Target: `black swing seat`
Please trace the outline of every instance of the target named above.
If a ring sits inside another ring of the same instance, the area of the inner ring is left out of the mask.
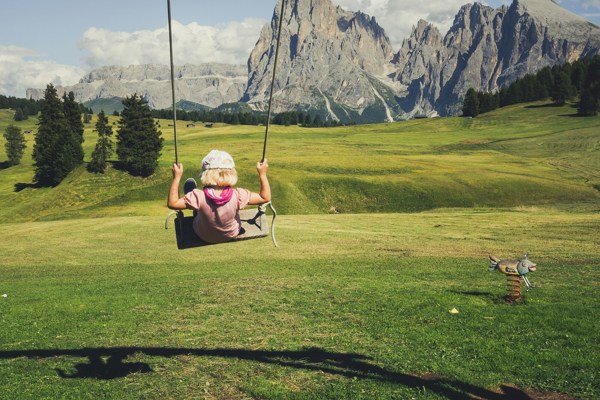
[[[241,233],[231,241],[238,241],[266,237],[270,234],[274,245],[277,247],[277,243],[275,239],[274,223],[277,215],[275,210],[270,202],[261,205],[257,208],[244,209],[239,211],[241,223]],[[185,249],[199,247],[213,244],[204,241],[197,236],[193,229],[193,222],[195,217],[192,215],[185,216],[184,212],[180,210],[178,211],[172,211],[167,217],[165,221],[165,229],[168,229],[169,219],[174,215],[175,230],[178,249]],[[271,210],[273,215],[270,232],[267,222],[266,209],[267,205]]]

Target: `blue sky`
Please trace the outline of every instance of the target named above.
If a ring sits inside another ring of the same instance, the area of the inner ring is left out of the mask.
[[[86,73],[99,66],[168,62],[168,44],[166,40],[167,14],[166,0],[104,0],[100,2],[85,0],[0,0],[0,94],[25,97],[26,87],[44,88],[47,83],[70,85],[75,83]],[[175,64],[210,62],[245,63],[262,27],[270,20],[277,0],[171,0],[175,40]],[[334,4],[353,11],[360,10],[376,17],[387,33],[396,49],[421,17],[437,25],[444,34],[456,13],[467,0],[429,0],[425,2],[410,0],[332,0]],[[600,26],[600,0],[561,0],[561,5]],[[489,0],[483,2],[495,8],[511,1]]]

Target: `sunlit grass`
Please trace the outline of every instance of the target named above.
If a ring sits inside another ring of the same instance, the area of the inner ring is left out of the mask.
[[[341,212],[345,213],[422,211],[442,207],[507,207],[579,202],[595,202],[599,200],[600,172],[600,118],[574,118],[572,107],[544,107],[542,102],[529,107],[513,106],[473,119],[443,118],[373,125],[315,129],[292,126],[272,126],[267,154],[271,166],[270,175],[279,213],[286,214]],[[170,179],[170,166],[174,161],[174,144],[169,121],[160,121],[165,141],[159,169],[155,176],[145,179],[134,178],[111,168],[106,175],[88,174],[83,165],[56,189],[34,189],[30,187],[33,176],[31,164],[32,135],[28,135],[29,145],[22,165],[0,171],[0,200],[7,205],[0,212],[0,216],[17,216],[21,220],[33,220],[93,214],[113,213],[119,204],[131,211],[133,202],[141,202],[137,210],[145,210],[147,202],[163,203]],[[189,129],[184,120],[178,123],[178,159],[185,164],[186,176],[197,176],[203,156],[212,148],[227,150],[235,157],[241,186],[257,190],[255,164],[261,158],[264,127],[216,125],[210,129],[199,123]],[[86,126],[85,147],[88,161],[96,139],[93,123]],[[159,210],[150,206],[145,215],[152,215]],[[37,204],[38,214],[31,214],[32,204]]]
[[[0,169],[0,399],[70,398],[247,399],[397,398],[401,399],[488,398],[534,397],[536,392],[557,392],[590,400],[600,396],[597,372],[600,368],[598,329],[600,221],[600,118],[574,118],[572,107],[542,107],[540,102],[532,107],[515,106],[473,119],[449,118],[325,129],[273,126],[267,154],[276,207],[281,213],[277,223],[278,250],[266,239],[179,251],[176,247],[173,229],[164,230],[165,202],[175,150],[167,121],[161,121],[165,146],[157,174],[142,180],[111,167],[104,175],[89,174],[82,165],[55,188],[33,188],[31,157],[34,135],[28,135],[28,147],[21,166]],[[264,127],[224,126],[188,128],[178,123],[179,155],[189,176],[197,175],[202,157],[212,148],[228,150],[237,162],[241,185],[256,190],[255,164],[261,156]],[[526,302],[512,306],[504,304],[505,276],[488,270],[488,255],[515,259],[527,252],[539,269],[529,277],[537,287],[524,295]],[[86,127],[86,162],[96,141],[92,123]],[[0,129],[10,124],[10,113],[0,109]],[[35,130],[35,119],[17,124]]]
[[[176,250],[172,229],[165,231],[158,217],[130,217],[71,220],[4,225],[0,235],[0,251],[3,255],[1,292],[9,296],[0,299],[1,322],[0,387],[3,393],[17,393],[23,398],[72,396],[83,391],[93,397],[105,392],[120,398],[193,398],[199,395],[220,398],[319,398],[326,394],[336,398],[363,393],[366,398],[391,397],[444,398],[452,394],[475,395],[509,384],[545,391],[558,391],[592,398],[600,392],[594,375],[599,363],[597,321],[599,216],[596,211],[532,208],[497,211],[492,209],[446,210],[414,214],[282,216],[278,227],[279,250],[267,239],[181,251]],[[540,268],[530,278],[537,288],[525,294],[526,305],[510,306],[503,303],[505,279],[500,273],[487,271],[487,254],[516,258],[527,251]],[[105,380],[91,379],[105,370],[89,364],[96,353],[106,359],[125,353],[120,369],[136,361],[153,370]],[[57,371],[82,378],[65,381]],[[427,373],[439,378],[417,384]],[[459,315],[448,314],[453,306],[459,309]],[[565,369],[571,371],[569,380],[563,379]],[[31,396],[21,396],[26,386]]]

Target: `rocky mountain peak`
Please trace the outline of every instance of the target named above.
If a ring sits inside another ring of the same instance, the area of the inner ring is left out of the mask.
[[[599,27],[580,16],[565,9],[553,0],[514,0],[509,9],[511,16],[524,22],[530,19],[537,25],[538,29],[543,29],[548,37],[568,39],[570,41],[585,41],[589,39],[599,43],[598,33]]]
[[[372,88],[374,82],[379,82],[374,76],[388,73],[393,52],[389,39],[375,19],[361,12],[350,12],[332,4],[331,0],[291,0],[287,4],[283,20],[282,37],[275,84],[274,103],[276,111],[293,108],[292,104],[308,109],[315,108],[327,109],[332,119],[340,119],[339,113],[360,112],[378,96]],[[264,109],[269,94],[273,65],[280,6],[279,2],[272,23],[264,28],[248,62],[249,72],[248,92],[245,98],[255,109]],[[339,107],[353,109],[341,111]]]
[[[439,45],[441,40],[441,35],[438,29],[432,24],[422,19],[420,19],[410,35],[409,40],[414,43],[419,43],[423,45]]]
[[[402,101],[404,109],[415,108],[421,110],[434,109],[441,114],[455,114],[460,112],[461,100],[467,89],[472,88],[479,90],[493,91],[529,73],[534,73],[545,66],[572,62],[582,57],[589,57],[600,52],[600,29],[582,18],[566,10],[551,0],[514,0],[512,4],[495,9],[478,3],[464,5],[457,14],[441,45],[436,46],[430,41],[423,40],[418,28],[411,35],[411,47],[404,46],[394,60],[397,68],[396,79],[408,87],[408,92]]]
[[[510,7],[512,9],[519,14],[528,14],[540,20],[551,22],[558,21],[567,22],[590,23],[582,17],[560,6],[560,4],[553,0],[514,0]]]

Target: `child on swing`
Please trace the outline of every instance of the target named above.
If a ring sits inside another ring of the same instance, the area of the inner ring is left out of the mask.
[[[262,162],[257,163],[257,170],[259,177],[260,187],[259,194],[246,189],[232,187],[237,183],[237,175],[233,158],[227,152],[218,150],[211,150],[202,162],[202,171],[200,175],[203,189],[198,189],[194,178],[189,178],[184,185],[184,197],[179,197],[179,187],[181,178],[183,174],[183,165],[179,163],[172,166],[173,180],[170,188],[168,200],[168,208],[175,210],[191,209],[195,211],[195,215],[193,227],[196,234],[204,241],[210,243],[222,243],[234,239],[240,232],[241,225],[239,211],[247,205],[257,205],[266,203],[271,200],[270,186],[267,177],[268,164],[266,159]]]

